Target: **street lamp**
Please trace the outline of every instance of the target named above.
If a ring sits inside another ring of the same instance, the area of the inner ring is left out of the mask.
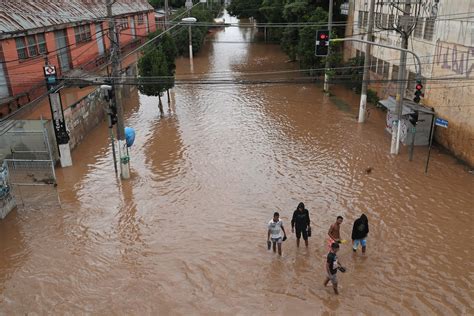
[[[191,28],[191,24],[197,22],[197,19],[193,17],[187,17],[180,20],[184,23],[188,24],[189,42],[189,57],[191,61],[193,58],[192,38]]]

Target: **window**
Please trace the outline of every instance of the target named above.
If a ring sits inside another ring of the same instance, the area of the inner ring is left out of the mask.
[[[395,16],[392,14],[390,14],[388,18],[388,28],[393,28],[393,27],[395,20]]]
[[[365,11],[363,13],[363,27],[367,27],[368,23],[368,13],[369,12]]]
[[[382,26],[381,23],[381,13],[377,12],[375,15],[375,26],[379,27]]]
[[[354,56],[358,59],[359,59],[361,55],[361,51],[357,49],[356,50],[356,56]]]
[[[375,73],[376,73],[377,68],[377,64],[378,60],[376,57],[372,56],[371,61],[371,66],[370,70]]]
[[[120,22],[118,23],[117,28],[118,32],[122,31],[123,30],[128,29],[129,27],[128,17],[123,17],[119,19]]]
[[[393,65],[391,80],[398,80],[399,66],[395,65]]]
[[[358,11],[358,27],[361,28],[363,24],[363,20],[364,12],[362,11]]]
[[[38,55],[38,49],[37,45],[36,38],[33,34],[32,36],[27,36],[28,53],[30,57],[33,57]]]
[[[383,75],[384,67],[384,61],[382,59],[378,59],[377,68],[377,74],[382,75]]]
[[[45,54],[47,51],[46,47],[46,43],[44,33],[39,33],[41,34],[37,34],[36,36],[38,44],[38,49],[40,54]]]
[[[18,58],[21,59],[25,59],[33,57],[38,56],[47,52],[47,50],[44,33],[33,35],[28,35],[30,36],[16,38],[16,43]]]
[[[426,18],[424,30],[424,39],[427,40],[431,41],[433,38],[434,29],[435,23],[435,19],[433,18]]]
[[[16,42],[18,57],[20,59],[25,59],[29,57],[28,54],[27,50],[25,46],[24,37],[20,38],[16,38]]]
[[[383,15],[382,13],[381,23],[384,28],[387,28],[388,27],[387,23],[388,25],[388,15],[384,13]]]
[[[384,61],[383,63],[384,67],[383,72],[383,79],[388,79],[389,77],[389,69],[390,65],[389,63]]]
[[[422,38],[423,30],[423,18],[417,18],[416,21],[416,25],[414,31],[414,37],[418,38]]]
[[[416,76],[414,72],[409,71],[408,79],[407,90],[409,91],[413,91],[415,90],[416,80]]]
[[[138,25],[140,25],[144,24],[144,18],[143,14],[139,14],[138,17]]]
[[[75,37],[76,43],[86,42],[91,40],[91,36],[90,25],[88,24],[86,25],[84,25],[78,26],[74,28],[75,32]]]

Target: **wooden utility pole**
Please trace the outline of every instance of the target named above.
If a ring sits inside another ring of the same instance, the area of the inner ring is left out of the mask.
[[[111,52],[112,70],[111,83],[115,93],[111,104],[116,107],[117,115],[117,132],[118,148],[120,160],[120,173],[122,179],[130,179],[130,166],[129,162],[128,149],[125,138],[124,120],[123,113],[123,108],[121,90],[121,76],[119,55],[120,53],[120,49],[118,32],[116,28],[116,22],[112,12],[112,6],[115,2],[115,0],[107,0],[107,7],[108,25],[110,34],[111,46]]]

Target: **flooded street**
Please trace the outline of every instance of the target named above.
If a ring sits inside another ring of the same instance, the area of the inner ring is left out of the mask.
[[[216,314],[267,315],[271,314],[336,315],[470,315],[474,314],[474,234],[474,177],[452,157],[434,149],[428,175],[423,174],[427,148],[415,148],[414,162],[409,162],[406,147],[399,156],[390,156],[390,136],[384,131],[385,113],[374,109],[366,124],[357,124],[358,96],[340,87],[331,87],[337,98],[323,96],[321,84],[239,84],[226,81],[260,78],[291,79],[302,75],[288,71],[297,69],[276,45],[252,43],[256,30],[231,27],[215,32],[195,59],[192,72],[187,58],[177,61],[177,79],[222,80],[220,84],[198,84],[178,85],[172,91],[172,102],[169,109],[164,97],[165,116],[159,117],[157,97],[142,96],[134,89],[126,99],[126,125],[136,129],[137,138],[131,150],[132,179],[122,182],[115,178],[106,122],[92,131],[73,153],[74,167],[57,170],[60,207],[42,205],[41,200],[11,214],[0,223],[0,315],[57,314],[212,315]],[[368,216],[370,225],[367,255],[353,254],[349,244],[341,246],[338,256],[347,269],[345,274],[339,273],[340,295],[336,297],[330,287],[323,288],[327,230],[339,214],[345,218],[341,230],[342,238],[350,240],[353,222],[362,212]],[[296,249],[295,235],[289,233],[281,258],[266,249],[267,225],[274,211],[279,211],[288,233],[293,212],[301,200],[310,211],[312,230],[308,249]]]

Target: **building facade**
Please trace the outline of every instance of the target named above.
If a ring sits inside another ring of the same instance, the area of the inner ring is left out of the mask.
[[[109,51],[111,45],[107,15],[106,0],[59,0],[45,1],[23,0],[0,1],[0,119],[25,104],[37,98],[46,92],[43,70],[43,66],[47,63],[56,67],[59,76],[77,68],[93,70],[108,61]],[[145,40],[147,34],[156,30],[155,17],[153,9],[146,0],[117,0],[112,7],[112,12],[116,19],[121,49],[126,51],[128,47],[136,46]]]
[[[413,30],[408,42],[408,49],[416,53],[421,58],[421,71],[424,88],[424,96],[421,103],[434,109],[436,116],[449,121],[448,128],[436,128],[435,137],[436,141],[448,149],[457,157],[474,167],[474,80],[474,22],[471,17],[474,12],[474,0],[456,1],[456,5],[446,0],[422,0],[418,12],[412,11]],[[370,58],[370,78],[372,82],[370,88],[375,89],[382,98],[396,94],[400,55],[398,51],[373,45]],[[400,19],[400,11],[389,9],[388,1],[384,6],[376,5],[373,38],[376,43],[401,47],[401,35],[393,30],[387,30]],[[349,5],[348,27],[345,36],[367,40],[368,13],[370,0],[350,0]],[[414,97],[416,64],[414,58],[408,53],[405,96],[410,99]],[[345,59],[365,55],[365,43],[346,42],[344,50]],[[399,7],[403,7],[404,1],[391,1],[401,3]]]

